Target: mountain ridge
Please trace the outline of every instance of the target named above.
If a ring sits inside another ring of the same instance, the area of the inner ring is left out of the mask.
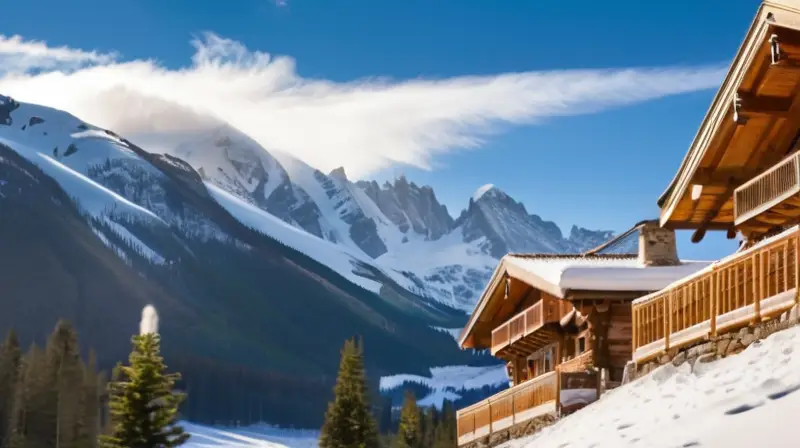
[[[191,151],[183,144],[171,152],[199,170],[205,180],[272,214],[287,223],[318,237],[360,254],[379,269],[396,272],[407,278],[408,291],[468,313],[497,262],[505,254],[511,252],[577,253],[590,249],[611,238],[615,232],[573,226],[567,237],[555,223],[528,212],[523,204],[492,184],[479,187],[456,219],[438,199],[432,186],[419,185],[404,176],[380,184],[376,181],[350,181],[343,166],[326,174],[287,154],[279,152],[272,153],[230,127],[223,127],[228,142],[247,141],[235,148],[240,160],[249,160],[246,164],[228,164],[230,147],[222,149],[212,141],[220,137],[214,133],[196,139]],[[230,179],[252,178],[252,173],[261,173],[254,183],[265,183],[270,171],[278,173],[286,189],[292,191],[292,201],[280,203],[291,209],[276,210],[271,199],[279,190],[274,190],[265,201],[263,193],[231,183]],[[421,253],[429,259],[420,264]],[[636,251],[629,245],[621,250]]]

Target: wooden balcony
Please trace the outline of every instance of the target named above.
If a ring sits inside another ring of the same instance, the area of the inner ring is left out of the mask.
[[[548,413],[555,413],[557,408],[558,377],[556,372],[549,372],[499,393],[489,398],[457,412],[457,423],[458,445],[463,445],[476,439],[510,427],[517,424]]]
[[[793,306],[796,301],[800,264],[798,260],[798,244],[800,228],[795,227],[756,246],[727,258],[665,289],[638,300],[633,304],[633,359],[638,362],[646,361],[672,348],[689,345],[706,338],[757,322],[775,317]]]
[[[565,373],[574,373],[586,371],[593,363],[593,350],[588,350],[577,356],[558,365],[559,371]]]
[[[785,225],[800,218],[800,152],[796,152],[753,179],[737,188],[734,192],[734,222],[736,226],[767,228],[778,225]]]
[[[525,310],[513,316],[507,321],[492,331],[491,340],[491,354],[501,356],[506,352],[513,352],[520,355],[527,355],[553,342],[556,334],[543,328],[549,323],[557,323],[566,312],[566,307],[573,308],[570,303],[556,299],[544,298]]]

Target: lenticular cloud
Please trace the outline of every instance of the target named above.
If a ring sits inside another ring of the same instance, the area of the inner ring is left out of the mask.
[[[717,87],[724,74],[725,66],[715,66],[548,71],[436,79],[391,80],[366,78],[343,83],[299,77],[293,59],[250,50],[240,43],[207,32],[191,42],[196,52],[184,68],[171,69],[151,60],[124,60],[114,55],[63,47],[53,48],[42,42],[0,36],[0,92],[28,101],[66,110],[91,123],[114,130],[132,139],[145,138],[153,151],[165,150],[188,134],[223,121],[243,131],[267,149],[289,153],[324,171],[343,165],[356,178],[397,163],[428,169],[437,153],[479,147],[498,123],[529,124],[551,117],[591,113],[672,95]]]

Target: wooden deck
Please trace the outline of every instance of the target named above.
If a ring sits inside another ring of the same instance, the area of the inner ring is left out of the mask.
[[[528,308],[513,316],[507,321],[493,330],[491,336],[491,355],[497,355],[507,351],[515,351],[520,355],[526,355],[532,353],[542,347],[553,342],[557,336],[554,332],[550,332],[543,327],[550,323],[557,323],[566,312],[567,307],[572,308],[571,303],[556,299],[544,298]],[[520,346],[518,350],[512,350],[514,345]]]
[[[510,427],[548,413],[555,413],[557,408],[557,392],[558,384],[556,372],[549,372],[533,379],[522,383],[457,412],[458,444],[460,446],[479,438]]]
[[[777,316],[795,305],[800,265],[798,261],[798,243],[800,230],[796,227],[767,242],[730,257],[719,263],[659,292],[644,297],[633,304],[633,359],[637,362],[647,361],[670,349],[688,345],[718,334]]]
[[[795,220],[800,216],[800,152],[796,152],[763,173],[737,188],[734,193],[734,204],[735,224],[738,226],[745,225],[767,228],[777,225],[782,225],[790,221]]]

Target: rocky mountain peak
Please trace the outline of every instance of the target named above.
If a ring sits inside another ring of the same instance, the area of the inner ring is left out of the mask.
[[[432,188],[428,186],[420,187],[413,182],[409,182],[405,176],[401,175],[391,183],[387,181],[381,188],[376,182],[361,182],[357,184],[375,203],[384,215],[396,225],[402,233],[407,233],[412,230],[430,240],[437,240],[453,228],[453,220],[446,207],[439,202]]]
[[[329,173],[329,177],[337,178],[338,179],[344,181],[348,181],[348,180],[344,167],[339,167],[334,169]]]

